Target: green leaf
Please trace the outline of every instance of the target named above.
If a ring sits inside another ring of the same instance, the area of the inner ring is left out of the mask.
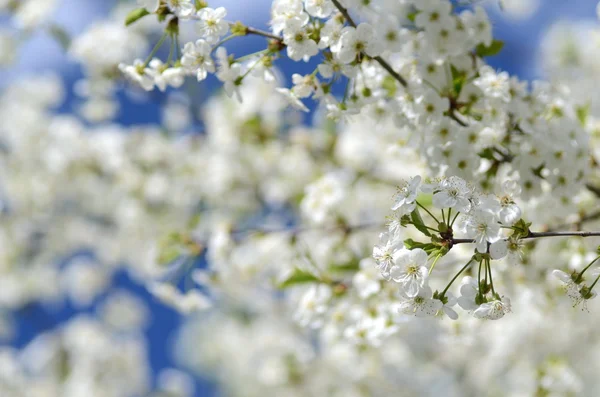
[[[388,95],[388,96],[393,97],[397,91],[397,83],[395,79],[391,76],[390,75],[386,75],[383,80],[382,84],[382,88],[386,90]]]
[[[542,179],[545,179],[543,175],[542,176],[542,171],[543,171],[545,167],[545,163],[543,163],[538,166],[539,167],[533,168],[531,169],[532,173],[536,176]]]
[[[202,217],[201,213],[195,213],[188,221],[187,226],[189,229],[193,229],[197,227],[199,224],[202,218]]]
[[[139,8],[131,11],[126,17],[125,22],[125,26],[128,26],[134,23],[145,16],[150,14],[150,12],[144,8]]]
[[[412,239],[405,239],[403,242],[406,248],[411,250],[415,248],[421,248],[426,245],[426,243],[422,243],[417,241],[415,241]]]
[[[175,260],[181,256],[181,250],[177,247],[172,246],[168,246],[162,248],[159,252],[157,259],[158,264],[163,265],[167,265]]]
[[[513,236],[514,236],[518,238],[521,237],[525,237],[530,234],[530,229],[529,229],[532,224],[531,222],[527,222],[523,219],[522,218],[513,225],[513,231],[514,229]]]
[[[279,284],[279,288],[284,289],[293,286],[301,284],[312,283],[317,283],[322,281],[313,274],[296,268],[292,274]]]
[[[345,263],[329,265],[329,270],[333,272],[357,272],[360,268],[360,261],[355,258]]]
[[[454,91],[457,96],[459,95],[467,79],[467,74],[465,71],[461,71],[457,69],[454,65],[450,65],[452,78],[453,82],[453,87]]]
[[[585,126],[586,122],[588,118],[590,108],[590,104],[589,103],[587,104],[582,106],[576,107],[576,114],[579,121],[582,126]]]
[[[490,147],[488,147],[481,151],[482,152],[477,153],[479,157],[485,159],[493,161],[497,159],[494,157],[494,152],[492,148]]]
[[[419,212],[419,208],[415,208],[412,212],[411,215],[411,219],[413,223],[414,226],[422,233],[429,237],[431,237],[431,233],[429,231],[425,226],[424,222]]]
[[[65,29],[58,25],[52,24],[49,28],[49,32],[52,37],[59,43],[64,50],[68,49],[71,43],[71,36],[67,33]]]
[[[411,21],[413,23],[415,23],[416,17],[419,12],[417,10],[406,15],[407,19]]]
[[[157,262],[161,265],[167,265],[175,260],[182,255],[183,251],[183,236],[178,232],[170,232],[161,237],[159,241],[158,247],[158,251]]]
[[[482,57],[487,57],[495,55],[499,53],[502,49],[504,45],[504,42],[499,40],[493,40],[489,47],[484,45],[485,44],[480,44],[476,47],[475,51],[477,56]]]
[[[440,246],[432,243],[423,243],[415,241],[411,239],[405,239],[404,242],[405,247],[410,250],[418,248],[423,249],[426,253],[430,254],[434,252],[440,248]]]

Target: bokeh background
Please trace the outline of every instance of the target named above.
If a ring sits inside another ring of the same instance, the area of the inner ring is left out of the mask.
[[[482,2],[487,8],[494,25],[494,36],[505,43],[504,49],[500,54],[489,59],[490,64],[525,79],[532,80],[544,77],[544,65],[540,57],[544,36],[552,26],[563,21],[570,21],[579,24],[597,23],[596,8],[597,1],[592,0],[505,0],[503,10],[498,5],[497,1]],[[13,79],[32,74],[42,74],[50,71],[60,74],[69,89],[66,102],[58,111],[67,113],[73,111],[77,101],[72,89],[74,83],[83,76],[79,66],[71,60],[53,36],[41,30],[32,34],[21,46],[15,63],[9,68],[0,70],[0,89]],[[137,285],[124,274],[118,274],[112,281],[111,291],[124,289],[142,298],[153,316],[145,331],[148,342],[148,354],[154,378],[162,369],[177,367],[172,351],[173,338],[182,320],[181,315],[154,300],[143,286]],[[6,343],[20,349],[42,332],[52,330],[81,311],[67,302],[52,306],[31,304],[19,311],[13,319],[13,333]],[[72,36],[76,36],[96,21],[103,19],[115,5],[115,0],[59,0],[59,5],[51,21],[61,27]],[[157,91],[141,99],[125,94],[120,95],[121,109],[115,122],[125,125],[156,123],[161,121],[161,106],[167,96]],[[229,20],[242,20],[248,25],[265,29],[269,16],[270,0],[222,0],[209,2],[213,6],[227,7]],[[232,52],[245,53],[260,49],[261,38],[248,38],[248,40],[232,41],[228,47]],[[217,387],[207,379],[196,379],[195,397],[218,396]],[[210,81],[194,91],[192,106],[201,107],[203,102],[218,86]],[[288,78],[294,72],[312,71],[314,64],[295,63],[282,61],[277,65]],[[84,311],[94,313],[97,309],[97,304],[93,304]],[[194,126],[201,133],[202,125],[199,119]],[[2,18],[0,24],[6,24],[8,19]],[[305,121],[310,122],[310,113]],[[96,301],[102,301],[102,295]]]

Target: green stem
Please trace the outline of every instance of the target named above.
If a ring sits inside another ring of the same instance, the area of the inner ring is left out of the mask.
[[[156,53],[160,48],[164,42],[169,33],[165,32],[157,43],[154,47],[150,54],[148,56],[145,62],[143,67],[146,68]]]
[[[444,297],[446,295],[445,294],[449,288],[458,277],[473,261],[472,258],[466,265],[462,267],[459,271],[452,279],[442,292],[440,295],[440,297]]]
[[[587,265],[579,274],[576,280],[575,279],[575,283],[579,283],[583,279],[583,275],[599,258],[600,260],[600,256],[598,256]]]
[[[353,79],[348,78],[347,81],[345,89],[344,94],[342,101],[342,103],[345,103],[349,92],[350,81]]]
[[[259,51],[245,55],[240,57],[235,60],[237,62],[241,62],[248,59],[258,55],[262,55],[269,52],[271,50],[267,49],[264,49]]]
[[[493,282],[490,261],[489,259],[486,259],[486,264],[487,270],[489,273],[490,282],[492,293],[494,296],[496,295]]]
[[[417,201],[416,204],[428,213],[438,224],[441,223],[428,209]]]
[[[479,265],[479,271],[478,275],[479,281],[479,286],[481,286],[480,282],[481,280],[481,270],[483,265],[483,261],[481,261]],[[484,285],[487,285],[487,271],[484,271]],[[486,270],[485,268],[484,270]],[[480,292],[481,294],[481,291]]]
[[[436,264],[441,257],[443,255],[439,254],[438,254],[432,264],[429,270],[429,273],[428,273],[430,276]]]
[[[168,58],[166,64],[169,65],[172,60],[174,54],[175,42],[175,41],[172,35],[171,38],[171,43]]]
[[[175,40],[176,54],[178,60],[182,59],[181,58],[181,54],[180,52],[181,50],[179,40],[179,35],[175,36]]]
[[[457,218],[460,213],[461,212],[457,212],[451,222],[450,227],[452,227],[455,222]]]
[[[215,52],[221,45],[230,40],[237,37],[242,37],[238,35],[231,35],[224,38],[215,44],[214,48],[211,50],[211,54]]]
[[[600,273],[596,278],[595,280],[589,288],[590,291],[592,291],[592,290],[600,278]]]
[[[241,77],[243,79],[257,66],[264,57],[268,56],[268,53],[264,55],[258,60],[251,65]]]

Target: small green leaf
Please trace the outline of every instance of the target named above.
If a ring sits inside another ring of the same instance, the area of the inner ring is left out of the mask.
[[[158,246],[158,251],[157,262],[161,265],[167,265],[175,260],[183,254],[183,236],[178,232],[170,232],[161,237]]]
[[[412,212],[411,215],[411,219],[413,223],[414,226],[422,233],[429,237],[431,237],[431,233],[429,231],[425,226],[424,222],[419,212],[419,208],[415,208]]]
[[[150,14],[150,12],[144,8],[137,8],[139,9],[132,10],[126,17],[125,22],[125,26],[128,26],[134,23],[145,16]]]
[[[590,108],[590,104],[589,103],[583,106],[576,107],[576,114],[579,121],[582,126],[585,126],[586,122],[588,118]]]
[[[545,163],[543,163],[538,166],[539,167],[533,168],[531,169],[532,173],[536,176],[542,179],[546,179],[545,178],[542,174],[542,170],[543,171],[545,167]]]
[[[317,283],[322,281],[313,274],[296,268],[292,274],[279,284],[279,288],[283,289],[300,284],[313,283]]]
[[[71,36],[67,33],[65,29],[58,25],[52,24],[49,28],[49,32],[52,37],[57,41],[65,51],[69,48],[71,41]]]
[[[417,11],[415,11],[410,13],[406,16],[408,20],[409,20],[413,23],[415,23],[416,17],[419,12]]]
[[[530,232],[530,229],[529,229],[532,224],[531,222],[527,222],[523,219],[522,218],[513,225],[513,236],[517,238],[524,237],[528,236]]]
[[[405,247],[410,250],[418,248],[423,249],[426,253],[430,254],[434,252],[440,248],[440,246],[432,243],[425,243],[417,242],[411,239],[405,239],[404,242]]]
[[[453,87],[454,91],[457,96],[459,95],[467,79],[467,74],[465,71],[461,71],[457,69],[454,65],[450,65],[451,69],[451,73],[453,82]]]
[[[479,157],[485,159],[493,161],[497,159],[494,156],[494,152],[492,148],[490,147],[488,147],[481,151],[482,152],[477,153]]]
[[[406,248],[411,250],[415,248],[420,248],[425,245],[426,245],[426,243],[422,243],[411,239],[405,239],[403,242]]]
[[[189,229],[193,229],[197,227],[199,224],[202,218],[202,217],[201,213],[196,213],[188,220],[188,224],[187,225]]]
[[[395,79],[391,76],[390,75],[386,75],[383,80],[382,84],[382,88],[386,90],[388,95],[388,96],[393,97],[397,91],[397,83]]]
[[[170,246],[162,248],[159,253],[157,260],[158,264],[163,265],[167,265],[175,260],[180,257],[182,253],[179,247]]]
[[[504,42],[499,40],[493,40],[489,47],[484,45],[485,44],[480,44],[476,47],[475,51],[477,56],[482,57],[487,57],[495,55],[499,53],[502,49],[504,45]]]
[[[329,270],[333,272],[357,272],[360,268],[360,261],[355,258],[345,263],[329,265]]]

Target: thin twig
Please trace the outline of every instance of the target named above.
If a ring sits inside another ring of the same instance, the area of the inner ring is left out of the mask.
[[[252,34],[261,36],[275,40],[281,42],[283,42],[283,38],[265,31],[258,29],[250,27],[246,27],[246,30],[247,34]]]
[[[548,231],[546,232],[531,232],[526,236],[519,238],[522,239],[545,238],[546,237],[566,237],[570,236],[583,237],[592,237],[596,236],[600,237],[600,232],[596,231],[592,232],[588,231]],[[472,239],[456,239],[452,238],[452,244],[454,245],[458,244],[473,243],[476,241]]]
[[[582,216],[577,222],[572,223],[568,224],[564,224],[558,225],[547,230],[545,231],[554,231],[563,229],[571,227],[572,228],[576,228],[575,230],[580,227],[581,224],[587,222],[596,220],[600,219],[600,210],[597,210],[587,215]]]
[[[598,197],[600,197],[600,187],[598,187],[589,183],[585,183],[587,184],[585,185],[588,190]]]
[[[365,224],[349,225],[342,224],[327,226],[310,226],[286,227],[275,229],[259,228],[237,229],[232,230],[230,234],[269,234],[278,233],[289,234],[292,236],[296,236],[302,233],[313,231],[332,232],[340,230],[346,233],[350,233],[359,230],[371,228],[382,228],[384,225],[380,223],[363,223]]]
[[[468,126],[468,124],[457,117],[454,111],[452,109],[449,113],[449,117],[454,120],[460,125],[464,127]]]
[[[371,58],[380,64],[391,76],[399,82],[402,86],[407,87],[408,83],[405,78],[393,69],[391,65],[380,56]],[[334,5],[352,27],[356,28],[357,26],[356,22],[353,20],[348,11],[338,0],[332,0]]]
[[[522,238],[524,239],[550,237],[574,236],[585,237],[600,236],[600,232],[578,231],[549,231],[547,232],[531,232],[526,236]]]

